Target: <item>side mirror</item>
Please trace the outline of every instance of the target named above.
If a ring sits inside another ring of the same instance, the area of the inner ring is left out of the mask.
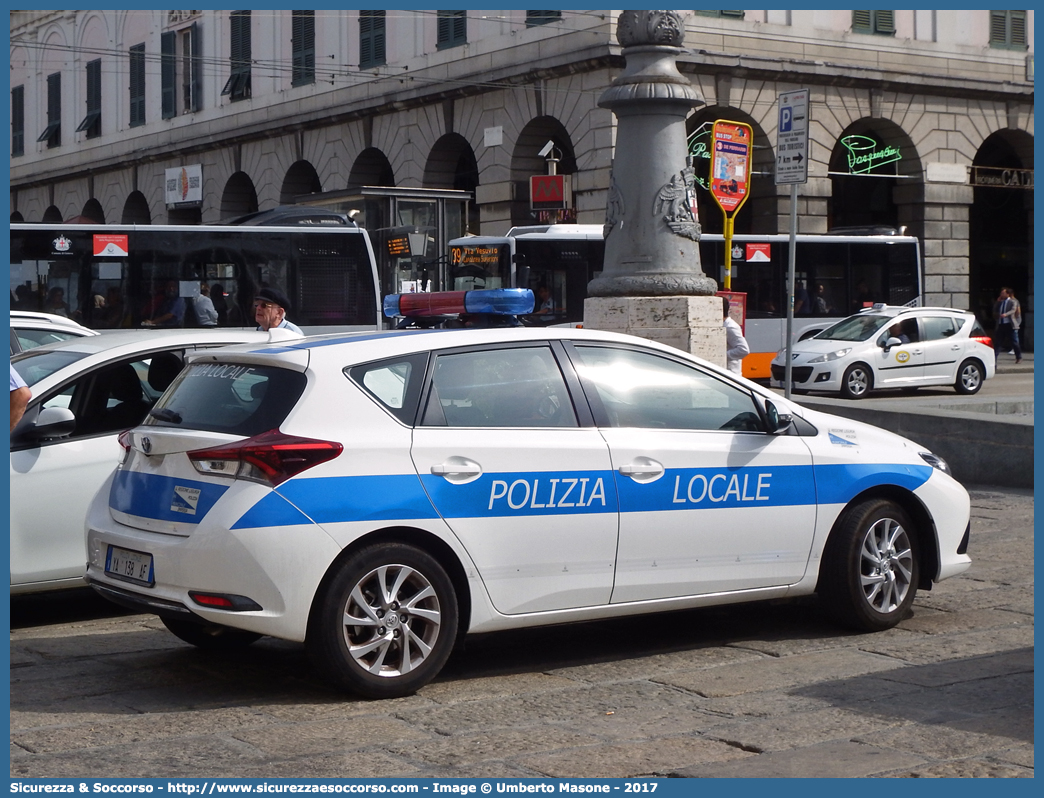
[[[781,414],[778,410],[773,402],[766,400],[763,409],[763,415],[768,433],[774,434],[788,428],[792,423],[792,416],[789,414]]]
[[[72,411],[67,408],[59,407],[49,407],[41,410],[35,420],[24,432],[25,437],[35,440],[52,440],[66,437],[74,431],[76,424],[76,418]]]
[[[886,353],[890,348],[902,345],[902,341],[896,337],[889,337],[882,343],[882,347]]]

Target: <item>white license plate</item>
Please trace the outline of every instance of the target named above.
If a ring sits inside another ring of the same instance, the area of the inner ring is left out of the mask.
[[[152,586],[155,582],[153,570],[153,558],[151,554],[129,550],[109,545],[105,565],[105,574],[113,577]]]

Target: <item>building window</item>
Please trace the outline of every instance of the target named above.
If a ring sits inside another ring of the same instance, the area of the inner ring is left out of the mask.
[[[315,10],[293,10],[292,15],[292,86],[315,83]]]
[[[360,10],[359,15],[360,49],[359,68],[363,69],[386,64],[385,40],[386,11],[380,10]]]
[[[895,31],[894,16],[894,10],[853,10],[852,31],[856,33],[888,35],[894,35]]]
[[[222,91],[221,95],[228,95],[233,102],[249,98],[251,94],[251,11],[234,11],[230,13],[231,31],[230,48],[231,74]]]
[[[201,36],[198,23],[194,22],[189,26],[177,31],[164,32],[161,36],[161,46],[162,60],[161,65],[163,118],[172,118],[178,114],[177,102],[179,85],[181,89],[181,113],[187,113],[201,110],[202,65],[200,45]]]
[[[462,45],[467,42],[467,19],[465,10],[437,10],[437,49],[441,50]]]
[[[48,148],[60,147],[61,141],[61,74],[55,73],[47,76],[47,125],[37,141],[45,143]]]
[[[547,24],[556,21],[561,20],[562,12],[559,10],[526,10],[526,27],[532,27]]]
[[[743,19],[745,12],[742,10],[695,10],[694,13],[700,16],[705,16],[721,18],[728,18]]]
[[[11,95],[12,106],[11,110],[12,132],[12,156],[19,156],[24,155],[24,86],[17,86],[12,88]]]
[[[181,45],[180,71],[179,78],[182,88],[183,113],[196,112],[202,110],[202,92],[203,72],[202,49],[201,43],[202,37],[199,22],[193,22],[189,27],[179,30],[178,35]]]
[[[145,125],[145,46],[143,42],[130,48],[130,127]]]
[[[101,59],[96,59],[86,63],[86,116],[77,128],[75,132],[85,132],[87,140],[101,135]]]
[[[1022,49],[1027,48],[1026,27],[1026,10],[990,10],[990,46],[1001,48]]]

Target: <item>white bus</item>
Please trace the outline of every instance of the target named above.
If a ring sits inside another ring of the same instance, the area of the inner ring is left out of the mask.
[[[922,295],[922,266],[919,240],[887,228],[870,228],[863,234],[797,235],[794,340],[812,335],[835,321],[878,301],[894,305],[920,304]],[[533,319],[539,323],[581,323],[588,282],[601,273],[604,256],[602,225],[553,225],[513,227],[506,236],[469,236],[450,241],[448,290],[501,287],[528,287],[536,291],[540,285],[548,286],[556,313]],[[746,294],[744,331],[752,352],[743,362],[743,375],[755,379],[770,379],[770,361],[785,344],[787,297],[786,285],[790,240],[787,234],[737,235],[733,238],[731,291]],[[725,256],[723,235],[705,233],[700,240],[702,270],[723,285]]]
[[[205,283],[219,316],[218,326],[255,327],[252,303],[258,289],[267,286],[280,290],[291,302],[288,318],[308,333],[358,329],[378,329],[383,326],[374,253],[367,232],[343,215],[321,209],[290,207],[279,208],[215,225],[151,225],[11,224],[11,259],[10,284],[12,309],[57,312],[94,329],[139,328],[166,286],[175,281],[186,311],[178,326],[202,326],[194,316],[192,299]]]

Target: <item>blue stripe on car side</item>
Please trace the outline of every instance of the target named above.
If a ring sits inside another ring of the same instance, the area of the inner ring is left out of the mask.
[[[816,467],[817,492],[819,504],[845,504],[862,491],[882,484],[897,485],[912,491],[924,485],[932,475],[933,468],[928,465],[859,463],[822,465]]]
[[[318,524],[354,521],[366,521],[432,519],[439,517],[424,493],[415,474],[396,475],[310,478],[287,481],[252,507],[233,525],[233,529],[305,523],[310,519]],[[287,502],[301,512],[294,511],[292,520],[281,520],[289,511],[283,506]]]
[[[359,521],[527,516],[621,512],[654,512],[703,508],[779,507],[818,504],[844,504],[864,490],[881,484],[897,485],[914,491],[929,479],[933,470],[929,465],[883,464],[835,464],[814,466],[670,469],[655,482],[639,483],[608,470],[575,472],[524,472],[485,474],[468,484],[454,484],[439,476],[411,474],[291,479],[266,495],[232,524],[232,529]],[[186,523],[198,523],[228,489],[224,485],[122,471],[118,471],[110,492],[110,505],[116,510],[137,516]],[[199,490],[194,514],[187,512],[185,491]]]
[[[176,477],[154,475],[120,469],[116,471],[110,490],[109,502],[111,509],[135,516],[179,523],[198,524],[227,490],[227,486]],[[193,492],[199,490],[193,506]]]

